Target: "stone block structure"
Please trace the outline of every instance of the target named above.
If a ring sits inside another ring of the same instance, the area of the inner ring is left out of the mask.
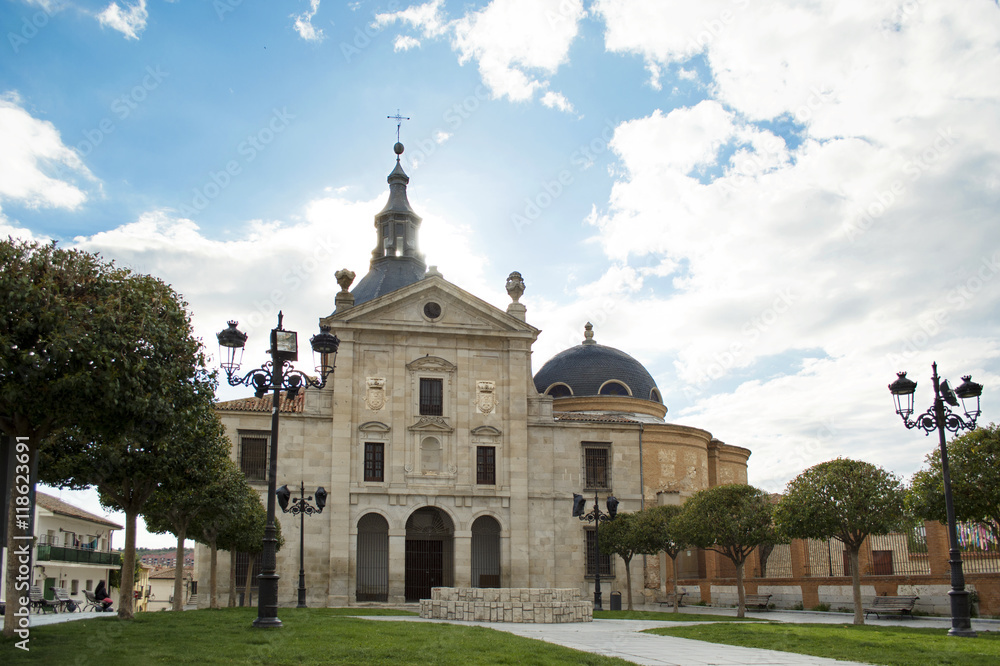
[[[420,600],[420,616],[424,618],[452,620],[525,623],[551,623],[589,622],[593,620],[593,603],[581,599],[579,588],[563,589],[541,588],[502,588],[498,589],[466,588],[436,588],[431,589],[431,598]]]

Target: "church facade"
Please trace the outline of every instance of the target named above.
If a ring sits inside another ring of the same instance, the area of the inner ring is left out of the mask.
[[[319,320],[341,339],[335,372],[324,390],[308,390],[282,402],[276,484],[298,488],[301,481],[310,495],[321,485],[329,494],[324,512],[305,517],[305,571],[308,605],[319,606],[375,602],[401,603],[426,598],[434,586],[579,588],[586,599],[592,597],[596,567],[600,567],[603,592],[624,591],[626,577],[622,560],[597,554],[592,524],[571,516],[573,493],[585,495],[589,512],[597,497],[603,510],[612,493],[620,502],[618,512],[633,512],[651,504],[679,502],[697,490],[725,483],[746,482],[749,450],[719,442],[706,430],[669,423],[657,384],[639,362],[622,351],[598,343],[589,323],[581,344],[561,352],[532,374],[532,346],[539,334],[519,301],[525,284],[516,271],[506,281],[511,302],[503,311],[446,280],[432,265],[428,270],[417,242],[421,220],[407,201],[408,178],[399,162],[399,143],[386,206],[375,216],[376,245],[368,272],[351,291],[354,273],[340,270],[334,312]],[[266,453],[270,437],[270,397],[221,402],[217,409],[233,444],[233,455],[256,488],[266,494]],[[277,555],[280,605],[295,605],[299,562],[299,518],[277,512],[286,544]],[[633,597],[663,588],[656,557],[632,561]],[[208,584],[208,555],[200,546],[194,576]],[[219,558],[219,592],[227,592],[228,558]]]

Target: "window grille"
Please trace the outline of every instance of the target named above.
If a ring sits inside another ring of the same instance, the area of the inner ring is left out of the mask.
[[[489,446],[477,446],[477,484],[495,485],[496,481],[495,447]]]
[[[384,479],[384,444],[379,442],[366,442],[364,456],[364,480],[367,482],[382,482]]]
[[[253,433],[240,434],[240,466],[248,481],[255,482],[264,482],[267,478],[267,459],[269,434],[255,432]]]
[[[585,469],[585,487],[588,489],[603,489],[610,488],[608,463],[609,451],[607,447],[585,447],[584,451]]]
[[[611,555],[600,553],[597,546],[597,531],[593,529],[585,529],[586,541],[586,576],[590,577],[595,576],[596,567],[595,562],[599,562],[600,568],[600,574],[602,578],[611,577],[612,573],[611,560]]]
[[[420,378],[419,411],[420,415],[434,415],[439,416],[443,415],[443,380],[439,378]]]

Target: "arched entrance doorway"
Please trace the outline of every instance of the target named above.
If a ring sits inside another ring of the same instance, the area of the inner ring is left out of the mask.
[[[430,597],[431,588],[439,586],[452,586],[454,578],[454,526],[449,516],[439,509],[432,507],[424,507],[411,514],[406,524],[405,551],[405,601],[416,601]]]
[[[388,523],[384,517],[376,513],[368,513],[360,518],[358,523],[357,550],[356,601],[360,602],[367,601],[384,602],[388,601],[388,578],[389,558]]]
[[[500,541],[501,528],[497,520],[489,516],[481,516],[473,522],[471,532],[471,548],[472,586],[482,588],[497,588],[501,586]]]

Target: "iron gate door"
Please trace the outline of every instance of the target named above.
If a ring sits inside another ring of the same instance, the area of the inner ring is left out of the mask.
[[[444,542],[440,540],[413,540],[407,539],[405,543],[405,593],[406,601],[410,602],[430,598],[431,594],[431,587],[443,586],[444,558]]]

